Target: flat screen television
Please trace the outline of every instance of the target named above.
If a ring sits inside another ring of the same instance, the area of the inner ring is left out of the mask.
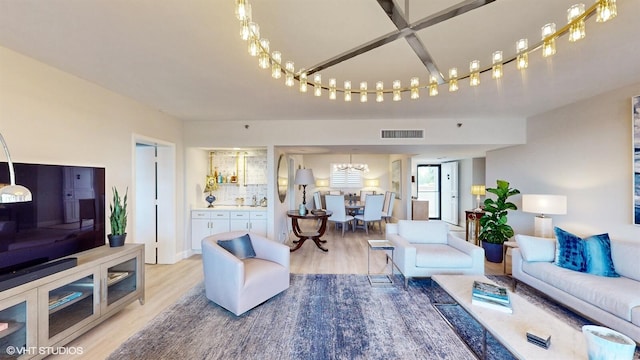
[[[32,192],[33,198],[32,202],[0,204],[0,276],[67,256],[93,248],[105,245],[105,168],[93,167],[14,163],[16,183],[25,186]],[[7,162],[0,162],[0,183],[6,184],[10,182]]]

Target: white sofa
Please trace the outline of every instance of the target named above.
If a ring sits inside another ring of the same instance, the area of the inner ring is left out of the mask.
[[[516,241],[519,247],[512,250],[512,275],[515,279],[535,288],[548,296],[596,322],[620,332],[640,343],[640,242],[634,243],[611,240],[611,257],[616,271],[621,277],[604,277],[567,269],[554,264],[556,249],[556,240],[516,234]]]
[[[395,247],[394,256],[396,264],[404,276],[406,288],[409,278],[416,277],[429,277],[435,274],[484,274],[484,252],[482,248],[457,237],[450,233],[446,222],[433,220],[426,221],[408,220],[400,220],[396,223],[386,225],[386,239],[394,243]]]

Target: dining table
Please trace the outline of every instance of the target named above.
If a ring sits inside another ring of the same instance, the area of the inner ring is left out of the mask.
[[[356,200],[358,201],[345,200],[345,207],[347,214],[351,215],[355,215],[360,211],[358,210],[364,209],[365,205],[364,201],[362,201]]]

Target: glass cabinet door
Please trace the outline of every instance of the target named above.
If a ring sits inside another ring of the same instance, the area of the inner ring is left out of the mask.
[[[28,310],[34,308],[37,296],[37,290],[32,290],[0,301],[0,359],[14,359],[27,358],[32,356],[29,351],[36,346],[36,326],[37,322],[34,314],[30,314]]]
[[[140,302],[143,303],[143,294],[139,291],[144,285],[144,281],[142,277],[143,272],[141,267],[145,265],[142,257],[135,253],[114,260],[104,264],[102,268],[103,287],[102,312],[103,315],[122,304],[126,304],[136,297],[139,297]]]
[[[39,300],[40,320],[45,319],[46,323],[39,326],[41,333],[40,341],[44,344],[51,344],[76,330],[99,316],[99,295],[98,274],[93,272],[87,272],[61,279],[39,289]]]

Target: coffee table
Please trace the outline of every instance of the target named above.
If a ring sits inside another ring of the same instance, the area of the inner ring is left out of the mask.
[[[482,275],[435,275],[431,278],[444,290],[483,327],[483,357],[486,353],[486,331],[490,333],[509,351],[516,357],[520,359],[587,359],[587,347],[585,338],[581,331],[563,322],[552,314],[542,308],[530,303],[524,298],[510,291],[513,313],[511,314],[471,304],[471,288],[474,280],[491,283],[495,283]],[[530,330],[551,335],[551,346],[547,349],[541,348],[527,341],[525,333]]]

